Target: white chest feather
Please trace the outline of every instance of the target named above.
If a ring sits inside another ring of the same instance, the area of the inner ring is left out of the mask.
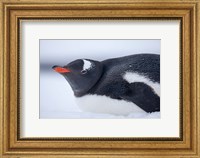
[[[146,112],[136,105],[134,103],[121,100],[111,99],[111,98],[106,96],[92,95],[85,95],[85,96],[78,98],[77,96],[76,100],[77,104],[80,108],[82,111],[100,113],[104,113],[120,115],[128,115],[128,114],[136,112],[141,113],[146,113]]]

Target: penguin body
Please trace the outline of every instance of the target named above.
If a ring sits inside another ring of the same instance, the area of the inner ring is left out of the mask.
[[[85,111],[100,113],[107,113],[121,115],[127,115],[135,112],[146,113],[151,112],[160,111],[160,56],[153,54],[137,54],[124,57],[116,58],[105,60],[100,62],[89,59],[79,59],[74,61],[63,67],[53,66],[54,70],[62,74],[67,80],[71,86],[75,96],[77,103],[82,110]]]

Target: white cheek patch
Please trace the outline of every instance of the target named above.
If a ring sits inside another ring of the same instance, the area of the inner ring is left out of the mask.
[[[142,82],[146,84],[151,87],[158,96],[160,96],[160,84],[156,82],[153,82],[144,76],[140,75],[136,73],[128,72],[126,72],[123,77],[127,82],[131,83],[138,82]]]
[[[84,64],[83,65],[83,70],[87,70],[91,69],[92,65],[92,63],[90,61],[86,60],[83,59]]]

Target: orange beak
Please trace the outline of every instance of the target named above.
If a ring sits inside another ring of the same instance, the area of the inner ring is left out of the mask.
[[[66,73],[71,72],[69,69],[57,66],[55,66],[53,67],[54,71],[55,71],[59,73]]]

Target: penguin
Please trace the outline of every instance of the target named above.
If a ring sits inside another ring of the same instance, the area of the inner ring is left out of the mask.
[[[108,59],[103,61],[99,61],[90,59],[78,59],[62,67],[56,65],[52,67],[55,71],[62,75],[68,82],[73,90],[76,102],[82,111],[97,113],[104,113],[118,115],[128,115],[132,113],[143,113],[145,114],[160,111],[160,55],[154,54],[136,54],[122,57]]]

